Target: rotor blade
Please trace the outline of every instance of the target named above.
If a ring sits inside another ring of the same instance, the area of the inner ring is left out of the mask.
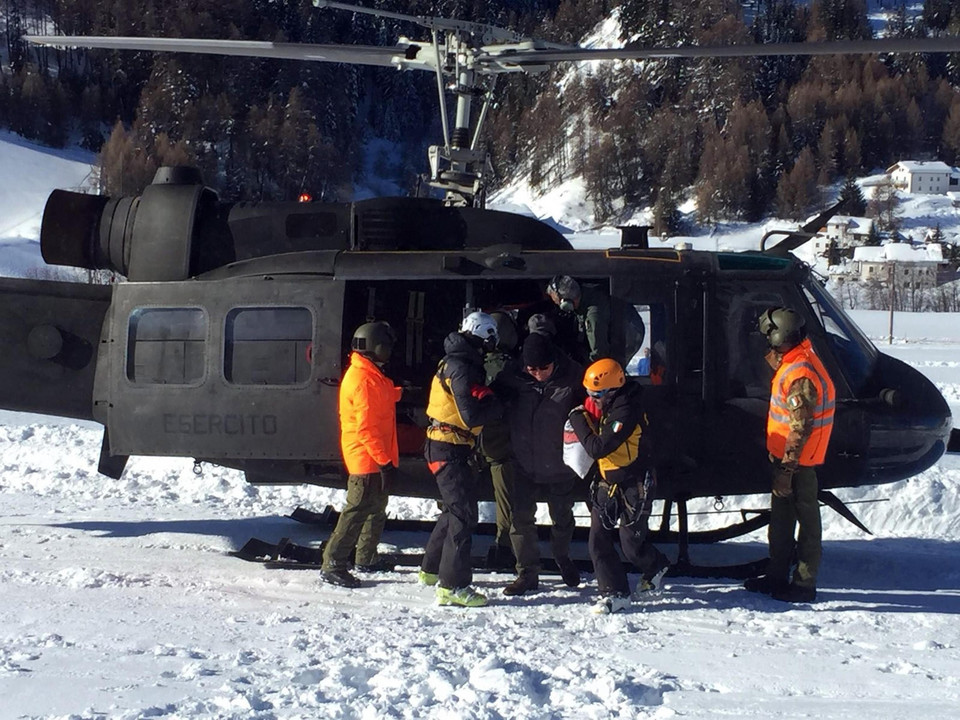
[[[509,63],[519,65],[597,60],[607,61],[618,60],[639,60],[673,58],[713,58],[793,55],[800,56],[893,53],[929,53],[960,52],[960,36],[930,38],[901,38],[823,42],[802,42],[771,44],[745,44],[739,45],[636,48],[573,48],[569,49],[516,51],[510,49],[500,52],[494,47],[485,49],[487,55],[481,54],[478,59],[487,62]]]
[[[761,246],[761,250],[764,254],[779,257],[787,257],[789,252],[799,247],[810,240],[812,236],[821,230],[831,218],[839,212],[845,204],[846,200],[841,200],[816,216],[800,227],[797,231],[786,234],[784,239],[769,248]]]
[[[818,499],[860,529],[870,535],[874,534],[866,528],[866,527],[840,499],[831,492],[826,490],[820,490],[818,494]]]
[[[80,47],[117,50],[130,50],[191,53],[341,63],[394,67],[399,62],[416,55],[419,50],[418,45],[388,47],[281,43],[259,41],[165,38],[68,36],[24,36],[24,39],[34,44],[63,47]]]

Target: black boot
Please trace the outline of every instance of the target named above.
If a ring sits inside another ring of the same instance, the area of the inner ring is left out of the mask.
[[[395,563],[381,556],[377,556],[375,560],[371,563],[365,564],[355,563],[355,570],[363,573],[392,572],[395,568]]]
[[[581,581],[580,573],[574,562],[569,557],[555,558],[563,582],[569,587],[578,587]]]
[[[769,595],[784,591],[788,585],[787,581],[774,579],[767,575],[757,577],[749,578],[744,582],[744,587],[747,591]]]
[[[320,571],[321,579],[325,582],[347,588],[359,588],[362,582],[345,568],[332,568]]]
[[[813,587],[799,585],[791,583],[783,588],[771,593],[772,597],[777,600],[790,603],[811,603],[816,601],[816,589]]]
[[[524,595],[527,592],[532,592],[537,590],[539,585],[537,573],[525,572],[519,575],[515,580],[503,589],[503,594],[510,596]]]

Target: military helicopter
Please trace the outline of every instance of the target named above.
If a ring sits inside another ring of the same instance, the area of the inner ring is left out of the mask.
[[[182,456],[243,470],[251,483],[346,485],[337,438],[337,392],[354,328],[371,319],[386,320],[399,331],[390,373],[399,381],[425,388],[442,354],[443,339],[470,309],[529,308],[543,302],[547,281],[560,272],[598,286],[639,313],[662,370],[656,379],[634,372],[631,381],[646,386],[665,447],[658,494],[667,504],[663,530],[676,503],[682,555],[688,540],[719,540],[762,526],[762,517],[698,535],[687,531],[686,500],[769,492],[764,434],[770,379],[756,318],[769,306],[788,305],[803,315],[810,338],[837,385],[837,413],[829,455],[820,475],[823,501],[857,521],[830,489],[895,482],[931,467],[946,450],[953,425],[948,405],[933,384],[909,366],[877,351],[805,265],[788,253],[821,227],[835,207],[760,252],[728,253],[651,247],[643,230],[625,231],[619,247],[576,251],[562,234],[535,219],[483,208],[489,164],[477,141],[498,74],[540,71],[557,62],[598,59],[894,52],[960,51],[960,38],[611,50],[550,46],[489,25],[393,13],[316,0],[316,6],[405,20],[427,27],[432,38],[419,43],[402,37],[395,47],[352,47],[159,38],[28,37],[37,44],[239,55],[381,65],[436,73],[445,142],[429,149],[430,182],[445,198],[397,197],[346,203],[222,203],[193,168],[162,168],[141,196],[112,198],[55,190],[45,206],[41,232],[42,257],[50,264],[115,270],[129,281],[107,286],[20,279],[0,279],[0,405],[6,408],[97,421],[104,426],[99,472],[119,478],[130,455]],[[421,456],[425,399],[413,392],[399,404],[403,475],[394,494],[435,498],[437,487]],[[613,353],[628,359],[637,348],[613,332]],[[444,93],[451,86],[457,101],[450,133]],[[610,323],[615,330],[629,320],[615,312]]]

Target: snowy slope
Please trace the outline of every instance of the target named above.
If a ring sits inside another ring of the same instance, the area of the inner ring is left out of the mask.
[[[30,143],[9,132],[0,130],[0,276],[21,276],[40,263],[39,234],[44,203],[53,188],[83,191],[90,189],[94,157],[91,153],[80,151],[55,151]]]
[[[849,502],[875,535],[867,536],[825,510],[825,550],[819,603],[793,607],[746,593],[733,581],[673,578],[663,598],[624,615],[599,618],[586,612],[596,588],[592,580],[574,590],[548,578],[537,595],[508,599],[499,593],[508,576],[480,573],[476,583],[493,599],[488,609],[438,609],[409,569],[365,578],[364,587],[350,591],[323,585],[313,571],[269,570],[226,555],[252,536],[316,543],[326,534],[283,517],[297,505],[313,508],[342,503],[342,493],[320,488],[253,488],[236,472],[207,466],[196,477],[190,460],[134,458],[120,481],[98,476],[99,427],[0,412],[0,720],[7,718],[645,718],[953,718],[960,696],[960,460],[948,457],[918,477],[886,486],[839,493]],[[0,265],[23,275],[36,261],[36,234],[23,225],[37,220],[47,190],[84,178],[78,163],[35,152],[0,136],[0,217],[20,220],[13,231],[0,232]],[[931,376],[960,417],[960,333],[955,316],[896,314],[893,345],[886,345],[886,313],[853,313],[879,346]],[[715,548],[693,548],[694,557],[728,562],[759,557],[764,550],[763,533]],[[393,498],[388,511],[396,517],[430,517],[433,503]],[[733,228],[704,242],[756,242],[757,228]],[[766,497],[726,498],[726,509],[764,506]],[[419,539],[394,533],[384,542],[413,552]],[[23,239],[34,246],[33,255],[9,258]],[[19,193],[33,183],[46,186],[30,199]]]

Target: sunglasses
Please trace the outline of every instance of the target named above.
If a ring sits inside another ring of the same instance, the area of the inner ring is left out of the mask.
[[[604,397],[609,393],[609,389],[604,389],[602,390],[588,390],[587,393],[589,397],[596,399],[600,399]]]
[[[526,370],[530,372],[541,372],[549,370],[553,367],[553,363],[549,363],[542,366],[526,366]]]

